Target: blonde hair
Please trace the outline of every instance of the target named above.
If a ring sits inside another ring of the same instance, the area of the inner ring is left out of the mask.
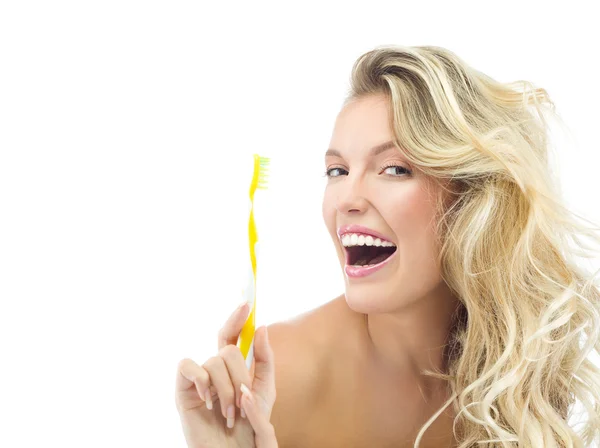
[[[563,203],[548,158],[550,129],[544,115],[550,113],[559,118],[546,90],[526,81],[501,83],[476,70],[445,48],[430,46],[380,46],[358,57],[352,69],[349,92],[344,104],[368,95],[384,95],[388,99],[390,124],[396,144],[417,171],[439,183],[452,200],[437,198],[437,234],[440,246],[439,260],[442,276],[460,302],[446,346],[447,373],[424,370],[422,374],[446,380],[450,399],[421,427],[414,446],[418,447],[424,432],[451,403],[456,414],[453,430],[460,448],[474,446],[497,447],[588,447],[600,436],[600,369],[587,359],[592,350],[600,352],[600,289],[595,282],[596,274],[579,267],[574,256],[598,257],[582,240],[583,235],[599,243],[598,227],[585,227]],[[590,416],[580,433],[571,428],[568,421],[577,398]]]

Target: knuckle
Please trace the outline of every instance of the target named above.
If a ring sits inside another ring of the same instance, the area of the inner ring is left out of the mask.
[[[221,362],[222,362],[222,360],[220,356],[213,356],[204,362],[203,367],[207,369],[209,369],[214,366]]]
[[[182,372],[186,371],[189,367],[195,364],[194,361],[189,358],[185,358],[181,360],[180,360],[178,364],[177,369],[178,371]]]
[[[223,358],[228,360],[232,360],[241,355],[241,352],[239,348],[235,345],[230,344],[223,347],[219,350],[219,355]]]
[[[178,369],[180,369],[182,368],[191,361],[189,358],[184,358],[180,360],[178,364]]]

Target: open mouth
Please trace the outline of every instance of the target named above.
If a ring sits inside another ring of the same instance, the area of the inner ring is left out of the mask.
[[[347,262],[348,265],[357,266],[366,266],[379,264],[384,261],[394,253],[398,249],[393,243],[369,236],[353,234],[345,234],[342,239],[342,243],[345,249]]]

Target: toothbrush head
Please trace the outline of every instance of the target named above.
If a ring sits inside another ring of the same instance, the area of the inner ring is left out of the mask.
[[[250,197],[252,200],[254,193],[257,189],[263,189],[263,190],[268,188],[268,170],[270,159],[266,157],[262,157],[254,153],[254,171],[253,176],[250,187]]]

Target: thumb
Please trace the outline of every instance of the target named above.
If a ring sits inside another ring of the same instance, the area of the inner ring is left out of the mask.
[[[254,376],[252,386],[252,391],[259,399],[259,404],[267,417],[270,417],[272,407],[275,401],[275,376],[274,353],[268,339],[268,332],[266,326],[262,326],[255,332],[254,349]]]

